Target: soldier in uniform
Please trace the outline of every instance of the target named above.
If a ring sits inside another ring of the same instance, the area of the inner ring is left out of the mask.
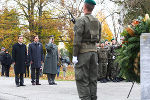
[[[93,16],[91,14],[96,4],[94,0],[85,0],[83,8],[84,16],[77,19],[74,28],[75,36],[74,36],[73,55],[73,59],[72,61],[75,65],[75,76],[78,93],[81,100],[97,100],[97,82],[98,64],[98,60],[97,53],[96,42],[99,42],[100,38],[101,30],[101,25],[97,18],[96,18]]]
[[[109,47],[109,43],[107,39],[106,38],[104,45],[105,43],[105,47],[103,47],[108,49]]]
[[[110,45],[107,39],[105,40],[105,44],[104,48],[107,49],[107,55],[108,53],[107,57],[107,68],[106,79],[108,81],[110,81],[109,75],[110,77],[109,73],[110,75],[110,64],[108,64],[110,62],[109,59],[109,55],[108,51],[109,53],[110,47]]]
[[[43,73],[46,74],[47,74],[48,80],[49,85],[57,85],[57,83],[55,83],[55,79],[57,72],[57,70],[58,58],[59,60],[58,55],[58,48],[56,44],[54,42],[54,36],[52,35],[48,38],[50,38],[48,45],[47,43],[45,47],[47,51],[46,60],[45,58]]]
[[[98,48],[98,64],[99,62],[98,71],[98,81],[99,79],[101,83],[106,83],[107,82],[106,78],[108,77],[106,77],[107,71],[107,67],[108,59],[108,55],[107,48],[104,48],[104,42],[101,42],[101,46],[99,50]]]
[[[115,62],[115,61],[117,54],[115,51],[118,47],[116,44],[116,40],[115,39],[111,39],[112,45],[110,48],[110,53],[109,51],[110,55],[110,64],[111,74],[111,78],[113,82],[118,82],[118,80],[116,78],[118,73],[117,69],[118,71],[118,63]]]

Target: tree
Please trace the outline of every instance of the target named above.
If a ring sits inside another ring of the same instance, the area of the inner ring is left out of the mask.
[[[120,19],[120,23],[122,23],[122,25],[127,25],[128,22],[132,22],[132,20],[137,18],[139,16],[143,16],[147,13],[150,14],[150,5],[149,7],[150,1],[148,0],[109,0],[112,1],[119,5],[121,10],[121,12],[120,10],[122,16],[121,16],[124,21],[122,22]]]
[[[49,35],[55,35],[56,44],[58,44],[59,40],[58,36],[59,37],[61,33],[62,32],[59,32],[60,25],[62,25],[60,20],[58,19],[60,18],[53,18],[53,11],[48,9],[47,6],[51,1],[49,0],[15,0],[19,6],[19,8],[23,11],[23,15],[25,19],[26,20],[28,21],[28,25],[24,25],[23,28],[23,30],[24,28],[23,33],[26,38],[26,41],[30,42],[33,41],[32,36],[34,35],[38,35],[40,39],[40,42],[42,42],[44,46],[49,41],[48,38]],[[45,52],[45,47],[44,50]],[[55,10],[54,8],[53,10]]]
[[[44,8],[49,2],[49,0],[15,0],[19,6],[20,8],[23,12],[23,13],[29,24],[27,27],[30,31],[30,32],[27,36],[26,38],[30,40],[31,42],[31,38],[28,38],[35,34],[38,35],[39,35],[40,39],[41,37],[43,28],[42,25],[43,22],[42,22],[44,18],[45,15],[43,15],[44,13],[47,9],[44,10]]]
[[[1,43],[0,47],[4,47],[10,51],[11,51],[12,45],[17,42],[18,38],[17,40],[18,35],[21,33],[21,28],[19,26],[20,22],[19,24],[19,16],[18,18],[19,14],[15,11],[17,10],[13,9],[9,11],[7,8],[7,7],[5,8],[4,9],[0,11],[0,45]]]
[[[75,0],[70,1],[64,0],[60,0],[60,2],[54,2],[58,4],[56,5],[60,7],[59,8],[54,6],[55,9],[58,9],[59,13],[58,14],[60,15],[57,15],[62,22],[62,27],[60,29],[62,30],[58,30],[63,34],[61,34],[60,39],[63,43],[64,42],[65,47],[69,53],[69,57],[72,61],[73,47],[73,41],[74,35],[73,26],[74,26],[72,22],[70,21],[71,17],[68,12],[68,10],[72,13],[75,18],[79,17],[81,14],[82,9],[79,9],[81,4],[81,2],[85,1],[83,0],[77,0],[79,1]]]
[[[101,41],[102,40],[108,39],[110,41],[113,37],[112,33],[105,19],[106,18],[104,14],[100,11],[99,11],[97,15],[97,17],[100,21],[102,25]]]

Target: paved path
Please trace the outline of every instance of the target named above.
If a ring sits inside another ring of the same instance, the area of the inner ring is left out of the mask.
[[[24,87],[16,87],[14,82],[14,78],[10,77],[11,78],[1,77],[0,78],[0,100],[79,100],[76,88],[76,85],[74,81],[57,81],[57,84],[59,85],[52,86],[48,85],[48,84],[47,80],[40,80],[41,86],[32,86],[30,82],[30,79],[26,78],[25,77],[25,82],[26,86]],[[126,98],[131,87],[132,83],[128,82],[124,82],[114,83],[111,82],[107,83],[98,83],[98,100],[140,100],[140,86],[139,84],[135,84],[132,91],[130,96],[129,99]]]

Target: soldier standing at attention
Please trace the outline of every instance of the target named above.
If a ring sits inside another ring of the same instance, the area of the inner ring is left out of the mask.
[[[104,42],[101,42],[101,46],[98,50],[98,61],[99,65],[98,70],[98,77],[99,79],[98,80],[102,83],[106,83],[107,82],[106,78],[107,70],[108,56],[108,53],[106,48],[104,48]]]
[[[119,74],[118,69],[118,63],[115,62],[115,61],[117,54],[115,50],[119,48],[120,47],[116,44],[116,40],[114,39],[111,40],[112,44],[110,51],[110,52],[112,56],[112,61],[111,59],[112,62],[111,71],[112,69],[111,73],[112,79],[113,77],[113,82],[118,82],[121,81],[117,78],[118,72]]]
[[[58,48],[56,44],[54,42],[54,36],[52,35],[48,37],[51,39],[49,39],[49,43],[48,44],[47,43],[45,47],[47,51],[46,57],[44,65],[43,73],[46,74],[47,74],[48,80],[49,85],[57,85],[57,83],[55,83],[55,79],[57,72],[57,66],[59,58],[58,57]]]
[[[111,80],[111,78],[110,75],[111,77],[110,73],[111,69],[110,68],[110,63],[109,65],[110,61],[110,57],[109,53],[110,49],[110,45],[107,39],[105,40],[105,44],[104,48],[107,49],[107,55],[108,53],[107,58],[108,58],[107,67],[106,80],[109,81]]]
[[[104,43],[105,47],[103,47],[108,49],[109,48],[109,44],[107,38]]]
[[[117,82],[116,78],[117,74],[116,75],[117,71],[117,65],[116,67],[114,60],[115,62],[116,55],[115,50],[117,49],[116,40],[112,39],[111,38],[112,46],[111,44],[110,49],[108,53],[109,53],[109,58],[108,56],[109,62],[108,61],[109,73],[109,77],[111,81],[116,82]]]
[[[101,31],[101,25],[97,18],[96,18],[93,16],[91,14],[96,4],[94,0],[85,0],[83,8],[84,16],[77,19],[74,28],[75,36],[74,36],[73,55],[73,59],[72,61],[75,65],[75,76],[78,93],[81,100],[97,100],[97,81],[98,65],[98,61],[96,43],[98,43],[100,41]]]

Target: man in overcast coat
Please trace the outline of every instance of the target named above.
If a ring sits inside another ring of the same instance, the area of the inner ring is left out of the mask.
[[[23,37],[24,36],[20,35],[18,37],[18,43],[14,44],[12,50],[12,57],[14,65],[15,77],[16,86],[18,87],[21,86],[25,86],[24,83],[24,79],[23,75],[25,72],[25,64],[27,60],[27,53],[26,46],[27,45],[23,44]],[[20,78],[20,82],[19,80]]]
[[[34,37],[34,43],[33,41],[30,45],[29,43],[29,49],[28,50],[30,51],[28,51],[30,63],[31,65],[31,81],[32,85],[41,85],[39,82],[39,77],[40,67],[41,67],[44,60],[43,51],[43,47],[41,43],[40,44],[39,39],[37,35],[35,36]]]

